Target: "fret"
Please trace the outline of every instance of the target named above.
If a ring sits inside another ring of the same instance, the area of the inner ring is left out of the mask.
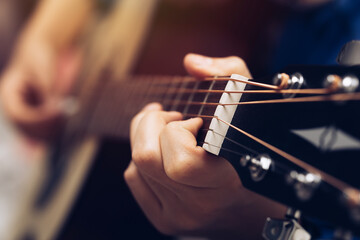
[[[83,135],[87,130],[91,124],[94,114],[95,114],[93,110],[97,108],[93,106],[99,104],[100,104],[100,100],[105,91],[104,91],[109,83],[111,78],[111,74],[107,71],[103,71],[100,76],[101,81],[97,80],[98,81],[92,81],[89,87],[86,87],[83,91],[79,85],[77,92],[81,92],[79,99],[80,105],[80,109],[78,113],[76,113],[74,117],[68,123],[66,128],[68,133],[72,135]],[[84,79],[82,82],[85,83]]]
[[[211,81],[210,85],[208,89],[208,90],[212,90],[214,85],[215,85],[215,80],[214,80],[212,81]],[[198,115],[202,115],[204,109],[204,105],[201,105],[200,109],[199,110]],[[210,95],[210,93],[207,93],[205,96],[204,101],[203,99],[203,103],[206,103]]]
[[[171,90],[171,85],[174,83],[171,81],[167,81],[168,79],[168,77],[164,76],[158,76],[157,75],[156,80],[154,83],[154,90],[152,93],[153,98],[154,96],[154,101],[150,101],[153,102],[157,102],[161,103],[164,109],[168,109],[169,99],[170,92]]]
[[[117,127],[118,122],[116,120],[118,115],[118,111],[123,111],[126,109],[116,109],[118,105],[117,102],[122,100],[123,92],[123,89],[118,87],[115,82],[110,82],[102,92],[100,97],[97,101],[92,103],[93,107],[93,116],[89,120],[90,122],[88,126],[88,133],[96,135],[103,133],[107,134],[110,130],[106,126],[112,126],[113,130]]]
[[[184,115],[188,113],[190,105],[190,104],[193,100],[194,96],[196,92],[196,89],[197,91],[200,84],[200,81],[196,81],[194,84],[194,87],[191,89],[193,90],[190,95],[187,101],[187,103],[182,113],[184,114]]]
[[[190,114],[194,115],[198,115],[199,111],[200,111],[201,105],[198,105],[190,104],[190,106],[188,106],[187,113]],[[192,100],[194,102],[203,102],[203,101],[208,93],[200,92],[196,92],[193,97]],[[205,82],[200,80],[197,89],[198,90],[208,90],[211,84],[210,80]]]
[[[177,77],[176,76],[175,81],[177,81],[182,80],[178,87],[177,92],[172,102],[172,107],[169,109],[172,111],[178,111],[180,112],[182,110],[178,110],[179,104],[180,100],[181,102],[183,92],[186,87],[188,83],[188,82],[185,78]]]
[[[172,107],[173,100],[174,100],[176,96],[176,92],[173,91],[173,89],[178,89],[181,84],[181,82],[179,81],[175,81],[177,77],[173,77],[172,79],[171,77],[171,83],[168,91],[167,92],[165,99],[164,97],[164,102],[162,103],[165,110],[169,111]]]
[[[130,116],[135,114],[134,111],[141,109],[141,101],[142,93],[144,93],[144,89],[146,89],[147,88],[143,86],[148,84],[147,83],[142,81],[141,80],[142,77],[138,78],[132,78],[130,82],[128,82],[128,89],[127,89],[130,94],[129,94],[127,100],[126,98],[126,102],[131,102],[131,104],[125,104],[124,115],[125,116]]]
[[[105,84],[101,83],[94,93],[92,98],[85,105],[87,106],[82,115],[82,120],[76,124],[82,124],[88,134],[102,136],[112,136],[126,138],[128,137],[130,119],[146,104],[150,102],[159,102],[163,104],[165,110],[171,110],[180,111],[185,114],[208,115],[213,115],[218,107],[216,106],[194,105],[189,103],[194,101],[203,102],[219,102],[222,94],[206,92],[195,92],[198,90],[224,90],[227,82],[221,81],[193,81],[195,78],[187,77],[151,77],[140,76],[136,77],[127,77],[126,81],[120,81],[106,80]],[[211,123],[211,119],[204,119],[204,128],[209,128]]]
[[[139,79],[138,77],[135,81],[141,83],[141,87],[142,91],[141,92],[137,92],[136,97],[137,102],[136,106],[140,106],[137,108],[142,108],[147,104],[155,100],[152,93],[153,90],[155,85],[155,78],[153,77],[149,77],[143,76]],[[134,105],[131,109],[132,110],[134,109]]]

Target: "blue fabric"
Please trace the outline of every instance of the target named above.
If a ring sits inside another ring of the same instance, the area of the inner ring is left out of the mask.
[[[351,40],[360,40],[360,0],[336,0],[318,8],[307,11],[292,12],[286,24],[280,41],[275,54],[271,69],[273,71],[279,70],[287,65],[296,64],[335,64],[337,55],[343,45]]]
[[[331,224],[312,218],[310,218],[306,217],[302,219],[305,226],[311,226],[311,228],[313,231],[315,227],[315,230],[316,228],[315,233],[312,233],[312,239],[315,240],[330,240],[334,238],[334,230]],[[360,238],[358,237],[353,237],[352,240],[360,240]]]

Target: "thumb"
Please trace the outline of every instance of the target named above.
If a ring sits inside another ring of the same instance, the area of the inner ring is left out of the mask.
[[[184,61],[184,65],[189,74],[199,77],[212,76],[227,76],[233,74],[239,74],[251,79],[251,75],[245,62],[241,58],[233,56],[221,58],[215,58],[207,57],[202,55],[190,53],[185,56]]]
[[[200,118],[193,118],[183,121],[179,121],[179,125],[190,132],[195,136],[196,136],[199,130],[203,124],[203,120]]]

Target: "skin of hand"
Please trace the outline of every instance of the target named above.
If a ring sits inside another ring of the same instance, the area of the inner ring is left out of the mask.
[[[132,160],[124,174],[125,179],[133,195],[147,217],[160,232],[170,235],[185,235],[209,237],[213,239],[261,239],[261,233],[266,217],[283,217],[286,210],[283,206],[247,190],[242,185],[235,171],[228,161],[219,157],[206,153],[201,147],[197,146],[196,139],[197,132],[202,125],[202,121],[199,117],[183,121],[181,113],[163,111],[161,105],[156,102],[147,106],[133,118],[130,131],[132,152]],[[210,58],[194,54],[189,54],[185,57],[184,64],[188,72],[195,76],[227,75],[236,73],[251,77],[244,61],[237,57],[217,58]]]
[[[0,103],[7,116],[29,136],[39,139],[48,138],[53,132],[61,117],[61,102],[64,97],[69,91],[78,73],[81,63],[81,52],[74,44],[91,13],[92,9],[92,1],[84,0],[75,1],[69,0],[42,0],[21,33],[11,58],[8,65],[1,76],[0,85]]]

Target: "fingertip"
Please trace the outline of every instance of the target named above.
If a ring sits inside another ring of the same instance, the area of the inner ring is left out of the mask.
[[[213,64],[213,58],[212,58],[198,54],[192,53],[190,53],[185,56],[184,61],[184,65],[189,74],[201,77],[211,75],[211,67]]]
[[[179,121],[183,119],[183,117],[182,113],[175,111],[169,111],[171,112],[166,112],[167,116],[168,114],[168,119],[167,117],[166,122],[175,121]]]
[[[199,125],[201,126],[203,123],[203,119],[199,117],[196,117],[188,119],[184,122],[190,122],[188,123]]]
[[[186,120],[182,122],[183,127],[193,133],[193,135],[196,135],[199,130],[202,126],[203,124],[203,120],[199,117],[195,117],[197,118],[191,118]]]
[[[143,111],[161,111],[162,109],[162,105],[160,103],[154,102],[155,103],[150,103],[146,105],[143,109]]]

